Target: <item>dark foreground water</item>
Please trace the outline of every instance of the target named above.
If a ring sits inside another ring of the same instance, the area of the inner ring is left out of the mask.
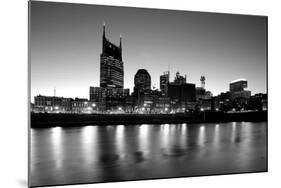
[[[253,172],[267,171],[267,122],[252,123],[250,122],[234,123],[207,124],[166,124],[160,125],[100,126],[93,126],[66,128],[59,127],[42,129],[31,129],[31,161],[30,165],[31,179],[31,186],[84,183],[159,178],[206,175],[215,174]]]

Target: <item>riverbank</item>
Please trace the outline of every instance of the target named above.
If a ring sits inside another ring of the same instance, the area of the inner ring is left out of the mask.
[[[267,121],[267,111],[260,111],[256,112],[231,113],[215,112],[206,112],[196,113],[174,114],[35,114],[31,114],[31,128],[57,127],[55,126],[68,127],[78,126],[95,125],[117,125],[150,124],[158,124],[171,123],[175,124],[180,123],[205,123],[234,122],[249,121],[253,122],[258,121]]]

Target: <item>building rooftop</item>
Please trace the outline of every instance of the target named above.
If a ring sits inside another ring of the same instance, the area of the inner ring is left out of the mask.
[[[244,78],[241,78],[234,80],[230,82],[230,84],[233,83],[243,81],[248,81]]]
[[[137,73],[135,74],[149,74],[147,70],[145,69],[138,69]]]

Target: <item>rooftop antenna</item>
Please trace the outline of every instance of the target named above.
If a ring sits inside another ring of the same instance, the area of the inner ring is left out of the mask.
[[[105,44],[106,40],[105,33],[105,25],[106,27],[105,22],[104,20],[103,25],[103,31],[102,44],[103,44],[102,47],[102,52],[104,55],[105,51]]]
[[[170,63],[168,66],[168,83],[170,79]]]
[[[106,25],[104,20],[103,25],[103,35],[105,38],[105,29]]]
[[[122,46],[122,34],[120,32],[120,38],[119,36],[120,40],[120,44],[119,42],[120,49]]]
[[[54,96],[56,96],[56,87],[54,87]]]
[[[122,34],[120,32],[120,45],[119,43],[120,52],[121,62],[122,60]]]

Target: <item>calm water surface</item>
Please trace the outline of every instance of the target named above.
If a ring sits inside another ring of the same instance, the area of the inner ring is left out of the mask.
[[[261,122],[256,123],[246,122],[233,122],[231,123],[209,124],[191,124],[135,125],[126,126],[122,125],[114,126],[93,126],[66,128],[59,127],[42,129],[31,129],[31,161],[30,165],[31,177],[31,185],[33,186],[95,182],[116,181],[141,179],[204,175],[230,173],[254,172],[267,171],[267,122]]]

